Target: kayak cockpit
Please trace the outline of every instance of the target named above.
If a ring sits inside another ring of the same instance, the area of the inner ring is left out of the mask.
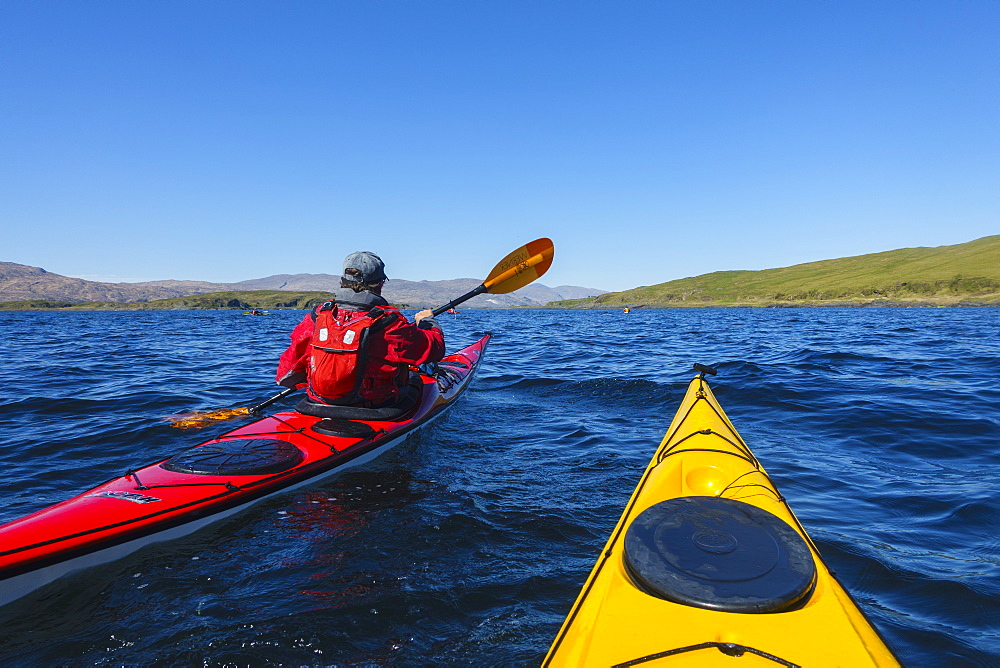
[[[304,398],[295,406],[295,410],[304,415],[323,418],[347,420],[388,421],[400,421],[407,418],[419,404],[424,392],[424,382],[422,376],[415,376],[415,383],[413,379],[402,391],[398,401],[390,406],[371,408],[347,405],[333,405],[313,401],[308,397]]]

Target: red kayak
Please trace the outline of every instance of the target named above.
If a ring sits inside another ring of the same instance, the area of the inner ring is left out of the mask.
[[[409,433],[440,415],[468,386],[491,336],[487,332],[479,341],[447,357],[432,370],[416,373],[403,403],[390,409],[362,409],[350,407],[314,407],[302,401],[294,411],[278,413],[245,425],[163,460],[133,471],[48,508],[0,527],[0,606],[76,570],[119,559],[148,544],[178,538],[238,512],[263,499],[316,482],[355,465],[365,463],[403,442]]]

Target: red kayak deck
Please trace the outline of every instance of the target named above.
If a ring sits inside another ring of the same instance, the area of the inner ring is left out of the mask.
[[[147,544],[177,538],[237,512],[269,496],[313,483],[342,470],[368,461],[404,441],[407,434],[438,416],[465,390],[476,369],[491,335],[487,334],[477,342],[445,358],[434,375],[420,373],[420,392],[413,408],[397,420],[325,419],[292,411],[274,414],[203,442],[171,458],[126,473],[70,499],[0,527],[0,605],[9,602],[72,571],[120,558]],[[211,460],[215,473],[195,472],[198,460]]]

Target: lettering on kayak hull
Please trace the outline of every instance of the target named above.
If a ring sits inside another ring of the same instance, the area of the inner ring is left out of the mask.
[[[116,498],[142,504],[150,503],[160,501],[161,499],[154,497],[133,492],[115,491],[111,490],[88,495],[94,497]]]

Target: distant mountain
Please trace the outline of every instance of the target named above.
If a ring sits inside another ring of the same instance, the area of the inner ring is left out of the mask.
[[[639,307],[704,306],[823,305],[849,302],[862,304],[881,303],[921,304],[988,303],[1000,302],[1000,234],[950,246],[908,248],[871,254],[813,262],[776,269],[723,271],[568,302],[560,305],[585,308],[621,306]]]
[[[340,277],[327,274],[304,274],[280,274],[262,278],[246,280],[231,284],[234,289],[243,290],[320,290],[330,292],[340,286]]]
[[[324,274],[284,274],[232,283],[169,280],[134,283],[104,283],[57,275],[40,268],[0,261],[0,301],[46,300],[76,302],[140,302],[221,292],[256,290],[278,290],[292,292],[334,291],[340,284],[339,276]],[[386,283],[384,294],[389,301],[420,308],[439,306],[479,285],[482,281],[474,279],[460,279],[416,282],[396,279]],[[588,296],[603,294],[601,290],[570,286],[550,288],[540,284],[533,284],[507,295],[482,295],[465,303],[470,307],[540,306],[552,301],[571,299],[579,295]]]
[[[410,281],[399,279],[389,279],[383,289],[383,294],[390,302],[407,304],[414,307],[432,307],[439,306],[477,287],[483,281],[475,279],[466,278],[438,281]],[[534,283],[513,293],[502,295],[484,295],[474,298],[465,304],[470,307],[503,307],[525,305],[541,306],[554,301],[605,294],[602,290],[572,286],[561,286],[557,288],[550,288],[542,284]],[[234,283],[234,289],[253,290],[269,289],[278,290],[313,291],[319,290],[331,291],[340,286],[340,276],[325,274],[285,274]]]
[[[184,296],[226,290],[229,284],[224,284],[190,281],[157,281],[141,283],[104,283],[63,276],[39,268],[7,262],[0,262],[0,301],[17,301],[41,299],[76,302],[103,301],[112,302],[134,302]]]

